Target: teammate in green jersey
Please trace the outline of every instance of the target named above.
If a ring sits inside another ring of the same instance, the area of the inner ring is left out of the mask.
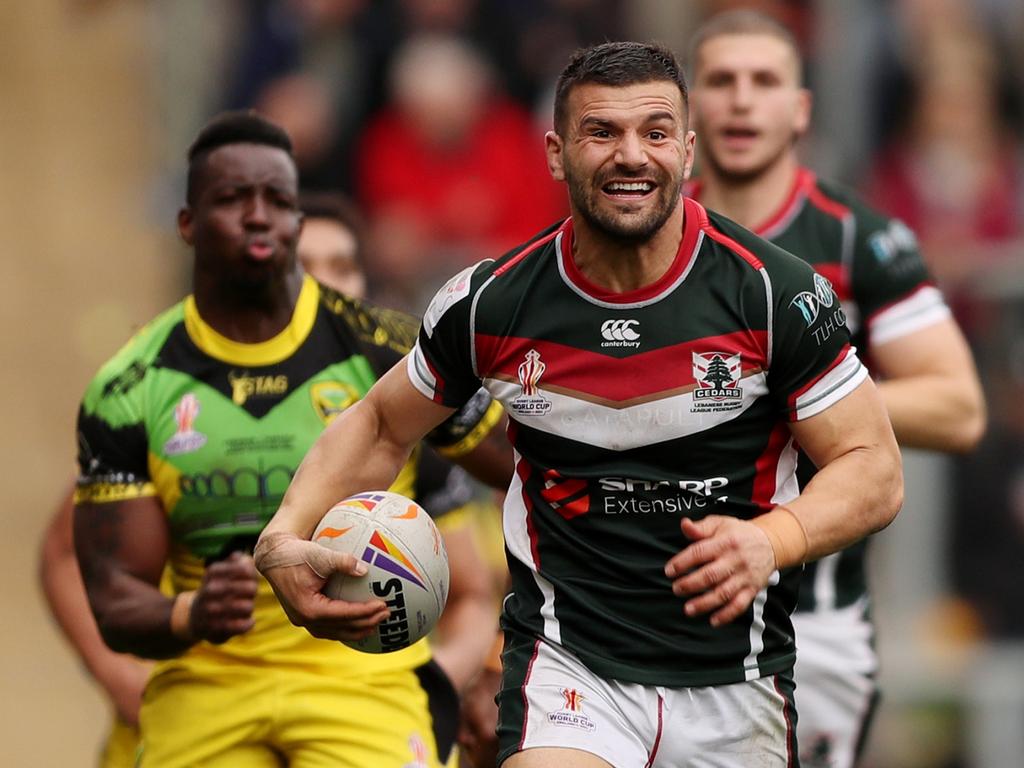
[[[325,503],[341,494],[387,485],[408,449],[481,382],[507,409],[518,469],[505,502],[505,531],[514,588],[504,607],[504,685],[499,695],[501,758],[509,768],[704,765],[705,755],[724,767],[792,765],[792,567],[839,549],[886,525],[898,511],[902,492],[899,453],[875,388],[853,353],[831,289],[797,259],[679,196],[692,164],[695,137],[687,128],[686,90],[673,55],[662,47],[611,42],[576,53],[558,82],[554,130],[545,137],[549,168],[569,189],[572,217],[504,257],[469,268],[448,282],[428,308],[414,352],[326,430],[305,458],[277,514],[261,535],[255,558],[292,618],[322,637],[351,637],[388,615],[384,604],[322,600],[322,578],[308,564],[318,553],[308,537]],[[814,481],[798,495],[795,488],[794,440],[822,467]]]
[[[86,393],[79,416],[80,472],[75,514],[76,549],[90,603],[105,641],[114,649],[160,660],[147,688],[140,716],[143,738],[142,765],[439,765],[448,745],[435,738],[431,706],[441,696],[454,703],[450,680],[431,663],[425,643],[389,655],[363,655],[339,644],[322,642],[291,626],[246,553],[277,505],[302,455],[328,422],[355,402],[411,345],[416,327],[408,317],[341,296],[303,275],[294,256],[301,225],[295,168],[287,135],[252,114],[227,114],[209,124],[191,148],[187,204],[178,217],[182,236],[195,252],[194,294],[150,323],[100,371]],[[460,416],[431,435],[433,442],[493,479],[505,475],[502,448],[487,435],[498,419],[486,396],[468,401]],[[411,495],[416,465],[408,464],[392,488]],[[166,567],[173,599],[156,588]],[[333,562],[357,573],[356,564],[342,557]]]
[[[796,144],[810,123],[811,95],[802,85],[800,52],[792,34],[775,20],[752,11],[735,11],[715,16],[695,33],[691,47],[692,99],[702,173],[689,194],[805,260],[834,285],[848,321],[853,341],[881,382],[877,386],[901,445],[943,451],[968,451],[979,441],[984,428],[986,406],[968,346],[926,269],[912,234],[903,224],[875,212],[845,189],[820,179],[799,163]],[[862,543],[806,567],[793,620],[797,633],[796,696],[800,716],[797,731],[803,765],[851,768],[864,741],[877,692],[875,677],[878,665],[874,649]],[[804,455],[800,472],[801,483],[813,476],[814,468]]]

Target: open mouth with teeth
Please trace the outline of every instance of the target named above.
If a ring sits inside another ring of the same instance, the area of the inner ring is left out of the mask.
[[[617,181],[606,184],[602,187],[602,191],[609,196],[623,198],[637,198],[645,196],[653,192],[655,188],[655,183],[648,181],[641,181],[627,182]]]

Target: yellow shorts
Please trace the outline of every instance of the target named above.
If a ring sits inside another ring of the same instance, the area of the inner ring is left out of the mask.
[[[457,724],[457,696],[442,671],[432,662],[419,668],[363,676],[318,674],[314,671],[228,664],[205,676],[173,667],[157,673],[147,685],[141,712],[142,751],[139,765],[143,768],[171,768],[190,766],[245,768],[328,768],[438,768],[449,758]]]
[[[110,732],[103,746],[98,764],[100,768],[132,768],[136,767],[137,754],[139,746],[139,732],[138,728],[127,724],[119,719],[115,718],[112,723]]]

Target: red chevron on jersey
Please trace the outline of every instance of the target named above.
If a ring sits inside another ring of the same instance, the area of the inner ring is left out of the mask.
[[[538,378],[530,385],[536,389],[557,392],[614,408],[623,408],[688,392],[701,385],[696,375],[685,376],[694,354],[702,355],[712,353],[741,356],[743,378],[766,368],[767,334],[763,331],[745,330],[739,332],[696,339],[650,351],[637,353],[623,359],[554,342],[509,336],[502,337],[480,334],[476,336],[478,363],[481,378],[521,383],[527,396],[522,374],[525,370]],[[595,341],[599,339],[599,329],[595,329]],[[534,362],[524,369],[529,359]]]

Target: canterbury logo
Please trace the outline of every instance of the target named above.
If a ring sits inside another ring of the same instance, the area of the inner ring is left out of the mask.
[[[604,339],[611,342],[635,342],[639,340],[640,336],[638,332],[634,330],[634,326],[639,326],[639,321],[631,319],[627,320],[618,319],[605,321],[601,327],[601,333]]]

